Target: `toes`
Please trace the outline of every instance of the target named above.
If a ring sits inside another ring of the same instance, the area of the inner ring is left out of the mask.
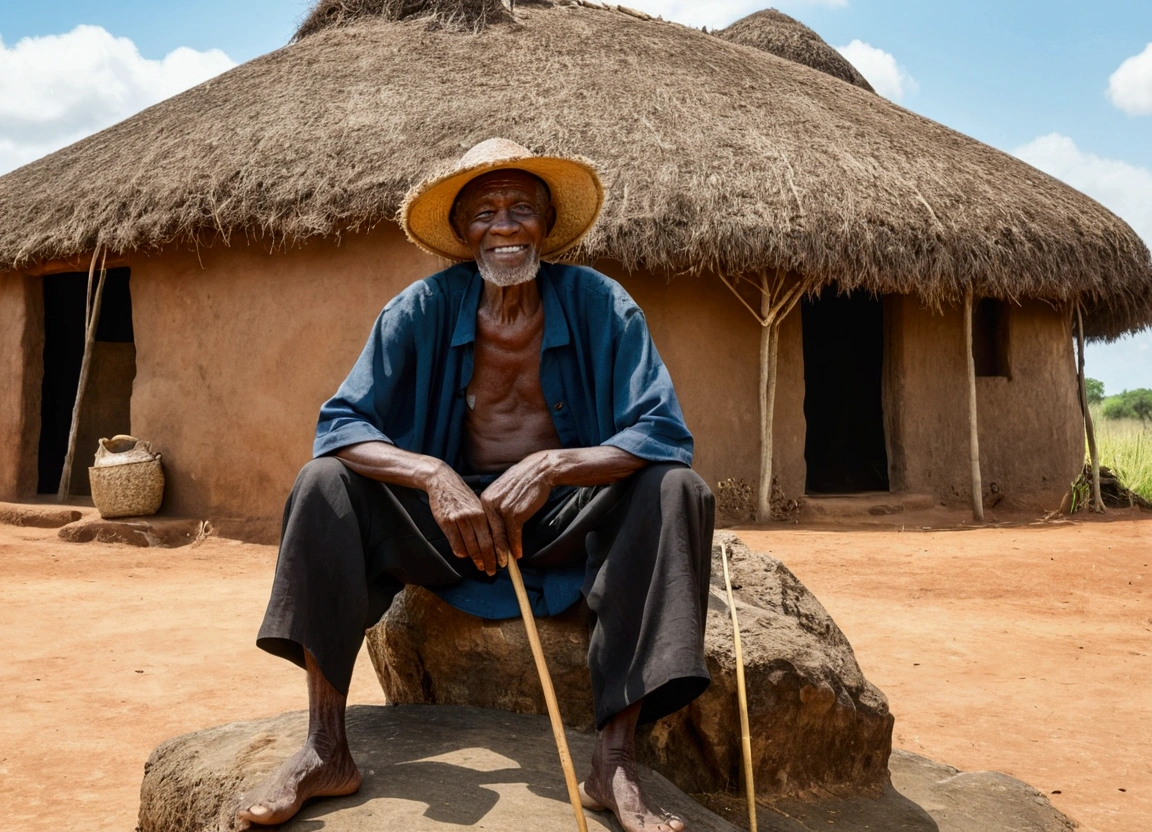
[[[270,810],[265,806],[258,804],[254,804],[245,809],[241,809],[237,814],[240,819],[255,822],[259,822],[270,815]]]
[[[291,817],[292,812],[285,812],[283,807],[278,808],[259,803],[253,804],[237,813],[238,818],[255,824],[265,826],[279,824]]]

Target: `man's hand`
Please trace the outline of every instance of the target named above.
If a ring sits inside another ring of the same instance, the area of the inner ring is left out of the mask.
[[[460,558],[470,558],[477,568],[490,576],[495,575],[497,566],[497,552],[493,542],[488,516],[481,500],[453,469],[443,464],[428,482],[426,488],[433,517],[444,532],[455,555]]]
[[[506,566],[509,556],[519,559],[523,556],[522,541],[522,525],[545,505],[553,485],[551,478],[552,468],[549,451],[533,453],[507,470],[482,493],[480,500],[499,558],[500,567]]]

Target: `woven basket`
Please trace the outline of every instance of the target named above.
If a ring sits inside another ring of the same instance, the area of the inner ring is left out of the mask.
[[[102,439],[95,466],[88,469],[93,501],[102,518],[110,518],[153,515],[158,511],[162,502],[165,483],[160,454],[153,454],[148,444],[132,437],[118,436],[110,440]],[[123,458],[124,462],[117,464],[116,456]]]

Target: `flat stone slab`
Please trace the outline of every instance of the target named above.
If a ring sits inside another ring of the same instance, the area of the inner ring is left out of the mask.
[[[174,518],[141,518],[103,519],[97,515],[72,522],[60,529],[58,536],[65,541],[79,543],[97,542],[106,543],[116,543],[140,547],[175,548],[191,544],[211,532],[211,526],[204,521]]]
[[[348,709],[349,744],[365,778],[361,790],[353,796],[314,801],[281,830],[295,832],[382,832],[389,829],[405,832],[572,830],[576,828],[547,718],[461,706],[356,706]],[[892,784],[872,796],[779,801],[759,806],[758,825],[765,832],[809,832],[828,829],[843,832],[1070,832],[1076,825],[1055,810],[1037,790],[998,772],[967,773],[897,750],[891,757]],[[231,832],[243,828],[233,818],[243,796],[300,746],[307,731],[307,714],[296,711],[267,719],[233,723],[175,738],[156,748],[145,767],[138,832]],[[738,827],[705,808],[660,775],[643,768],[642,777],[649,792],[660,805],[684,817],[693,832],[737,832]],[[570,730],[568,739],[579,777],[586,775],[593,738]],[[745,806],[727,794],[702,797],[745,827]],[[615,820],[607,814],[588,812],[589,830],[620,832]]]
[[[964,772],[903,750],[894,750],[889,762],[891,783],[879,797],[827,798],[814,801],[782,800],[762,809],[758,817],[760,828],[776,832],[810,832],[814,830],[838,830],[842,832],[1008,832],[1071,832],[1077,825],[1060,812],[1037,790],[1021,781],[999,772]]]
[[[354,706],[347,711],[350,747],[365,779],[357,795],[312,802],[281,830],[340,832],[443,832],[473,829],[500,832],[576,829],[575,822],[547,718],[466,707],[436,706]],[[225,832],[245,828],[233,821],[242,793],[255,787],[301,745],[307,730],[307,714],[294,712],[267,719],[233,723],[172,739],[156,748],[145,767],[138,832]],[[659,775],[645,770],[644,781],[656,801],[688,820],[698,832],[738,832],[737,828],[701,806]],[[580,777],[586,775],[592,749],[592,737],[568,732],[569,745]],[[588,812],[589,832],[620,829],[608,814]]]
[[[82,513],[79,509],[57,506],[46,506],[11,503],[0,503],[0,524],[22,527],[49,528],[58,528],[82,519]]]

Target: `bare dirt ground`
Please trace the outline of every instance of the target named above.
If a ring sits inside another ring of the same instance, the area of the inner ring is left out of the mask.
[[[864,674],[888,696],[895,719],[894,745],[968,771],[999,769],[1042,790],[1056,806],[1093,832],[1148,832],[1152,822],[1152,517],[1131,513],[1116,521],[951,531],[740,531],[749,547],[778,556],[814,592],[851,641]]]
[[[896,715],[896,745],[967,770],[1004,770],[1048,792],[1057,806],[1097,832],[1143,832],[1152,827],[1152,674],[1152,603],[1149,598],[1152,522],[1123,518],[1112,522],[940,532],[792,529],[740,532],[751,546],[778,555],[816,593],[853,642],[864,671],[889,697]],[[302,673],[254,648],[276,550],[215,538],[181,549],[142,549],[112,544],[61,542],[54,531],[0,526],[0,804],[13,829],[133,829],[142,769],[151,748],[170,736],[233,720],[303,707]],[[366,656],[362,653],[350,701],[376,703],[384,701]]]

